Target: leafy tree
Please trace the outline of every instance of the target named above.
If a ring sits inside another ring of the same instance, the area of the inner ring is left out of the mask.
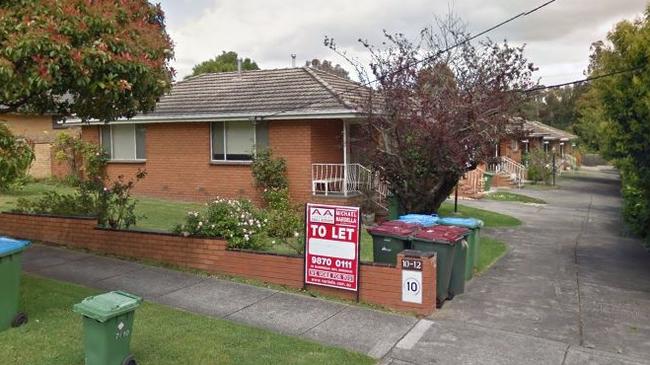
[[[548,125],[561,129],[570,130],[578,117],[578,109],[577,104],[582,95],[587,91],[588,87],[584,85],[569,86],[561,87],[562,88],[541,90],[534,93],[527,102],[521,104],[519,108],[521,115],[529,120],[536,120]]]
[[[580,146],[588,151],[598,152],[606,134],[609,123],[605,114],[604,108],[599,98],[597,89],[592,88],[583,94],[576,104],[577,118],[572,128],[575,133],[579,136],[580,142]]]
[[[306,62],[305,66],[314,68],[323,71],[328,72],[335,75],[343,78],[350,79],[348,71],[343,68],[340,64],[333,65],[332,61],[326,60],[320,60],[315,58],[315,59]]]
[[[200,63],[194,66],[192,74],[187,77],[208,73],[216,73],[237,71],[237,61],[239,57],[237,53],[233,51],[227,52],[223,51],[222,54],[214,58]],[[257,63],[249,58],[244,58],[242,61],[242,70],[259,70]]]
[[[513,127],[508,112],[523,97],[522,93],[512,91],[531,87],[532,66],[523,55],[523,48],[512,48],[507,43],[497,44],[489,40],[475,45],[464,41],[469,35],[454,24],[461,24],[452,19],[439,24],[439,29],[429,28],[421,32],[422,38],[413,44],[402,34],[385,34],[386,40],[381,49],[362,41],[372,56],[369,75],[358,63],[354,66],[360,71],[360,80],[369,84],[370,78],[378,80],[375,90],[359,89],[359,96],[363,98],[360,108],[368,115],[361,127],[362,133],[358,145],[371,166],[380,173],[405,212],[435,212],[453,190],[465,172],[475,169],[478,164],[492,156],[495,143],[508,134]],[[464,42],[450,52],[443,52],[450,45]],[[326,39],[326,44],[335,47],[330,39]]]
[[[13,135],[5,123],[0,122],[0,191],[8,190],[11,186],[25,176],[34,158],[34,153],[26,141],[18,139]]]
[[[159,5],[153,5],[144,0],[100,1],[54,0],[5,0],[0,9],[0,103],[3,112],[29,111],[34,112],[53,112],[64,116],[75,115],[84,120],[92,118],[107,121],[122,117],[130,117],[140,112],[152,110],[160,96],[169,90],[174,71],[168,64],[173,57],[172,42],[165,29],[164,15]]]
[[[621,172],[623,181],[624,215],[635,231],[642,236],[650,237],[650,161],[650,109],[647,104],[650,99],[650,68],[647,63],[650,49],[650,5],[643,18],[632,21],[623,21],[617,24],[607,37],[609,44],[602,44],[592,51],[590,76],[611,75],[595,80],[592,84],[597,101],[602,105],[602,117],[598,117],[602,126],[599,148],[604,157],[615,161]],[[588,108],[583,113],[590,112]]]

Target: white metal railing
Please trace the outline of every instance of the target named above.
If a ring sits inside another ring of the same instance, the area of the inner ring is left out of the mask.
[[[312,165],[312,194],[317,195],[339,195],[348,196],[352,194],[359,194],[367,190],[372,191],[376,194],[375,201],[380,208],[387,209],[387,205],[388,185],[381,180],[379,171],[373,171],[362,165],[357,163],[347,164],[317,163]]]
[[[369,169],[357,163],[345,165],[346,164],[334,164],[318,163],[312,165],[312,193],[316,195],[318,194],[325,195],[342,195],[347,196],[351,193],[359,193],[366,187],[370,188],[372,186],[373,174]]]
[[[498,163],[491,163],[488,167],[489,170],[498,173],[503,173],[508,174],[518,187],[522,187],[527,174],[527,168],[522,164],[515,161],[508,157],[504,156],[500,156]]]

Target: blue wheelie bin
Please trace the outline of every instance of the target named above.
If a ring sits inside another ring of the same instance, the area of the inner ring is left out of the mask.
[[[430,227],[438,224],[439,217],[435,214],[431,215],[421,214],[409,214],[400,216],[399,220],[405,222],[409,223],[418,224],[424,227]]]

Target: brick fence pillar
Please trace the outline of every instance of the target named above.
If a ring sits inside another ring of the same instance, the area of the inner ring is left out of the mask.
[[[415,250],[405,250],[398,254],[397,259],[398,267],[402,280],[402,300],[405,304],[409,303],[417,308],[417,313],[421,315],[430,315],[436,310],[436,277],[437,267],[436,256],[434,252],[423,252]],[[418,299],[422,303],[417,303]]]

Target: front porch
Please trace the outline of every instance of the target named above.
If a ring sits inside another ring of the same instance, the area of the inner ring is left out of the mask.
[[[359,162],[359,154],[351,148],[351,128],[354,135],[354,121],[342,120],[341,137],[334,145],[340,147],[340,153],[337,161],[328,154],[328,160],[316,159],[312,160],[311,169],[311,195],[321,200],[325,198],[334,200],[343,199],[365,198],[369,193],[379,206],[384,207],[388,189],[386,185],[382,183],[377,172]],[[319,139],[319,146],[314,148],[322,149],[329,141]],[[333,148],[331,144],[326,146],[329,149]]]

